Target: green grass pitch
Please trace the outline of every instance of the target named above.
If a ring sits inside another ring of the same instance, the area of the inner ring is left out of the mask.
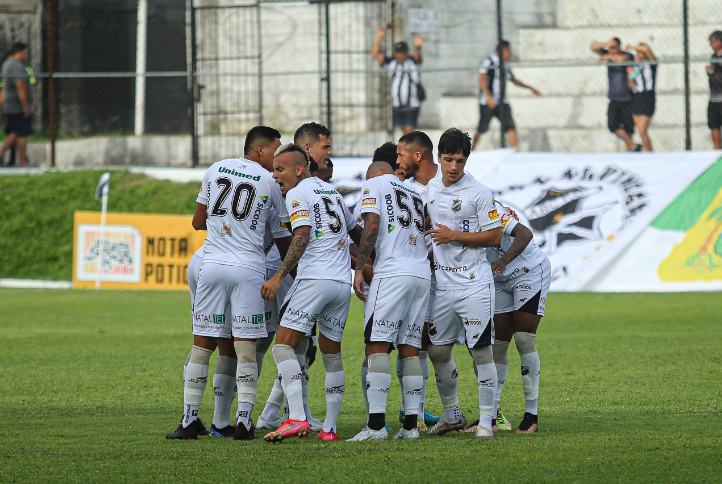
[[[164,435],[175,429],[182,410],[182,366],[191,344],[189,298],[184,292],[60,291],[0,289],[0,339],[3,347],[0,434],[0,482],[154,481],[395,482],[527,482],[550,481],[605,482],[719,482],[722,471],[722,425],[720,421],[722,394],[722,306],[719,293],[661,294],[551,294],[537,340],[542,363],[539,434],[498,433],[492,441],[476,442],[471,434],[456,434],[413,442],[351,443],[293,439],[279,445],[206,437],[196,441],[166,441]],[[340,438],[348,439],[361,429],[365,420],[358,372],[363,356],[361,304],[354,298],[343,345],[347,387],[339,425]],[[510,370],[501,406],[506,416],[516,425],[523,413],[523,394],[518,374],[519,360],[512,344]],[[455,357],[459,368],[462,409],[471,420],[477,417],[476,387],[469,356],[459,347]],[[316,416],[324,416],[323,369],[320,360],[311,369],[311,408]],[[258,414],[268,394],[275,368],[269,353],[263,370],[254,417]],[[389,421],[396,431],[400,395],[394,378],[389,401]],[[200,415],[210,426],[214,392],[207,386]],[[432,372],[426,406],[437,415],[441,410]]]

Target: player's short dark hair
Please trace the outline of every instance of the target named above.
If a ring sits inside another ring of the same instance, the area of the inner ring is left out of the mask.
[[[502,51],[506,48],[510,48],[511,44],[508,40],[503,40],[497,44],[496,51],[498,55],[501,55]]]
[[[274,157],[277,157],[283,154],[287,153],[298,152],[302,154],[305,160],[305,164],[308,169],[311,165],[313,160],[305,149],[301,146],[297,144],[293,143],[289,143],[284,145],[279,146],[275,153],[274,152]]]
[[[322,124],[314,122],[310,122],[302,125],[297,129],[294,135],[294,144],[302,144],[301,141],[307,139],[317,141],[323,136],[330,137],[331,133],[329,129]]]
[[[621,39],[617,37],[613,37],[612,40],[616,42],[617,46],[621,48]]]
[[[470,156],[471,148],[471,139],[467,133],[455,128],[450,128],[441,135],[438,146],[438,150],[439,154],[448,154],[452,155],[461,152],[466,157]]]
[[[8,51],[7,55],[10,56],[14,55],[28,48],[28,44],[20,42],[16,42],[12,44],[11,45]]]
[[[397,163],[397,145],[391,141],[389,141],[377,148],[374,152],[372,160],[373,162],[378,161],[382,161],[388,163],[392,168],[394,170],[398,169],[399,167]]]
[[[329,160],[331,159],[327,160],[327,168],[333,168],[333,164],[331,160]]]
[[[262,142],[271,143],[281,138],[280,132],[276,129],[265,126],[256,126],[247,133],[244,146],[244,154],[247,154],[253,150],[256,145]]]
[[[418,146],[427,150],[432,153],[433,149],[433,144],[427,134],[421,131],[412,131],[405,134],[399,139],[399,143],[404,142],[408,148],[410,148]]]
[[[718,41],[722,41],[722,31],[718,30],[716,30],[709,36],[710,40],[713,38],[714,38]]]

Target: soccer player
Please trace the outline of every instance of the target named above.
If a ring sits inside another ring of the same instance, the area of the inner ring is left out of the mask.
[[[535,345],[536,334],[541,318],[544,314],[546,300],[551,280],[551,267],[549,259],[534,242],[531,230],[522,224],[517,222],[512,215],[503,205],[496,201],[495,208],[500,216],[502,228],[502,241],[499,247],[487,248],[486,255],[495,279],[495,313],[494,318],[495,340],[493,346],[493,354],[498,378],[494,402],[494,415],[498,415],[499,404],[508,369],[508,349],[513,335],[521,361],[521,373],[526,405],[524,416],[516,432],[520,434],[538,432],[538,395],[540,372],[540,359]]]
[[[326,168],[319,168],[316,175],[318,178],[327,183],[331,183],[330,182],[333,176],[333,165],[332,161],[328,158]]]
[[[238,404],[234,437],[239,440],[249,440],[255,437],[251,413],[255,401],[258,373],[256,354],[256,340],[267,336],[263,303],[259,291],[265,277],[264,229],[272,207],[276,209],[281,220],[287,223],[288,217],[280,189],[266,169],[255,161],[239,158],[217,161],[205,172],[192,223],[195,230],[207,230],[193,310],[193,324],[194,342],[188,362],[184,387],[184,407],[183,420],[174,433],[167,435],[167,439],[196,439],[200,431],[198,412],[207,381],[209,360],[219,338],[231,333],[235,339],[233,345],[237,356],[236,381]],[[225,318],[226,308],[230,304],[231,319]]]
[[[304,148],[312,158],[312,168],[315,163],[316,168],[310,170],[312,176],[317,176],[318,169],[326,169],[330,160],[330,156],[334,153],[331,149],[331,133],[329,129],[320,123],[310,122],[302,125],[297,129],[294,135],[294,143]]]
[[[295,435],[305,437],[311,429],[303,408],[302,393],[302,372],[295,350],[309,335],[314,324],[319,324],[319,344],[326,373],[325,385],[327,409],[323,428],[316,437],[321,440],[337,440],[337,422],[345,389],[345,375],[341,358],[341,340],[349,309],[351,284],[349,280],[350,264],[347,236],[350,230],[356,241],[360,234],[354,230],[355,222],[339,194],[331,185],[311,176],[308,167],[311,159],[302,147],[292,144],[280,148],[274,160],[274,177],[286,198],[286,206],[290,210],[293,235],[292,243],[277,273],[262,286],[261,293],[266,300],[272,300],[286,275],[298,264],[297,276],[284,302],[280,325],[272,352],[282,378],[281,382],[289,407],[289,418],[275,431],[269,433],[264,437],[267,442],[278,442]]]
[[[433,159],[433,144],[428,136],[422,131],[413,131],[402,136],[397,147],[397,159],[399,167],[404,171],[406,178],[405,182],[419,193],[426,203],[427,185],[432,178],[441,178],[441,172]],[[422,403],[423,423],[428,426],[434,425],[440,421],[440,417],[433,415],[425,409],[426,393],[429,373],[428,358],[428,330],[429,314],[427,310],[424,323],[424,334],[420,356],[424,380],[424,384],[422,388]],[[432,307],[435,289],[435,278],[432,271],[429,308]],[[430,235],[426,235],[425,240],[427,250],[431,256],[433,244]],[[397,359],[397,375],[401,384],[401,372],[400,361]]]
[[[368,169],[366,182],[362,188],[361,210],[364,223],[354,281],[354,289],[358,297],[365,302],[365,353],[368,360],[367,391],[369,403],[368,425],[349,441],[386,440],[388,435],[385,425],[386,402],[391,380],[389,353],[391,342],[398,347],[402,367],[404,424],[394,439],[419,439],[417,421],[421,403],[422,371],[418,356],[421,345],[423,324],[428,302],[431,273],[423,240],[425,217],[424,204],[418,192],[403,184],[393,175],[390,165],[384,162],[374,162]],[[374,248],[377,254],[374,264],[374,274],[368,294],[364,289],[363,268]]]
[[[477,439],[493,439],[491,424],[497,375],[492,353],[494,294],[492,272],[485,256],[485,248],[499,245],[501,241],[501,224],[489,189],[463,171],[471,149],[471,140],[467,134],[453,127],[442,133],[438,147],[438,155],[442,177],[430,180],[427,189],[427,204],[431,225],[430,233],[434,243],[433,251],[436,291],[430,312],[429,335],[430,339],[429,356],[434,366],[437,385],[444,409],[443,419],[428,430],[428,435],[442,435],[450,431],[465,428],[466,420],[459,407],[458,392],[458,373],[452,354],[453,345],[463,331],[477,371],[480,421],[476,434]]]

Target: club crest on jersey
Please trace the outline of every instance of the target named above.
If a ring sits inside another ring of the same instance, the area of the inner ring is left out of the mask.
[[[396,229],[396,226],[391,224],[388,224],[388,233],[394,232],[392,231]]]
[[[451,210],[456,213],[460,211],[462,203],[460,199],[456,199],[452,201]]]
[[[293,200],[292,204],[292,208],[297,208],[300,204],[301,203],[296,200]]]
[[[224,236],[229,236],[231,235],[231,231],[232,229],[231,224],[227,224],[223,223],[221,229],[221,235]]]
[[[261,196],[259,197],[264,204],[268,202],[269,197],[267,196]]]

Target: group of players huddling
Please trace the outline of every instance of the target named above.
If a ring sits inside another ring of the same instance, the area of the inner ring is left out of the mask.
[[[330,170],[330,131],[318,123],[306,123],[295,132],[294,143],[281,146],[278,130],[258,125],[247,133],[243,157],[215,162],[204,175],[192,224],[196,230],[207,230],[206,242],[189,263],[194,343],[184,366],[184,410],[179,426],[167,439],[193,439],[206,434],[243,440],[254,440],[256,430],[267,431],[265,441],[275,442],[316,431],[318,440],[338,440],[337,424],[347,382],[341,356],[341,342],[349,310],[351,289],[364,303],[365,356],[361,374],[367,409],[367,425],[349,441],[385,440],[389,437],[386,416],[387,398],[392,379],[389,352],[398,350],[396,368],[402,396],[401,427],[394,439],[419,439],[421,430],[431,437],[454,431],[475,432],[477,439],[491,439],[495,431],[513,428],[498,408],[508,368],[508,348],[513,335],[519,353],[526,408],[516,433],[538,432],[537,406],[540,366],[535,340],[551,279],[550,262],[533,241],[531,231],[515,219],[514,213],[493,198],[492,192],[464,170],[472,146],[469,135],[453,127],[442,134],[438,146],[438,166],[433,159],[433,144],[425,132],[413,131],[377,149],[352,216],[338,190],[318,176]],[[455,344],[467,344],[478,382],[479,420],[468,426],[458,400],[458,371],[451,353]],[[308,405],[308,370],[318,346],[325,369],[326,414],[323,423],[311,415]],[[255,424],[251,416],[264,357],[276,337],[271,351],[278,370],[270,396]],[[210,431],[197,416],[207,380],[210,356],[216,348],[220,351],[213,377],[215,408]],[[439,418],[424,408],[430,358],[444,412]],[[234,423],[230,421],[231,405],[238,396]]]

